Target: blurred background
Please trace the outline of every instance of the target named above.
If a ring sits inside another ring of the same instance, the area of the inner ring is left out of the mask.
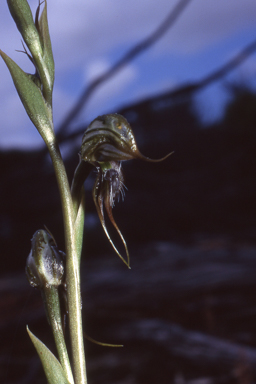
[[[49,22],[56,68],[56,81],[54,97],[55,126],[70,180],[76,167],[82,135],[91,120],[101,114],[117,112],[125,116],[132,126],[141,152],[150,158],[159,158],[174,150],[173,155],[163,162],[154,164],[137,161],[123,162],[126,190],[124,201],[114,207],[114,216],[128,244],[132,269],[128,270],[114,253],[103,232],[91,196],[95,173],[86,181],[86,228],[82,264],[83,312],[86,334],[102,342],[124,344],[123,348],[100,347],[86,340],[86,348],[89,383],[144,384],[177,384],[254,383],[256,376],[256,160],[256,5],[254,0],[240,2],[213,0],[186,0],[174,1],[132,0],[124,4],[114,0],[77,0],[72,4],[65,0],[52,2],[48,0]],[[45,383],[44,373],[25,329],[25,324],[54,351],[54,347],[39,292],[29,287],[24,270],[33,232],[46,225],[53,234],[60,248],[64,250],[62,214],[57,186],[50,160],[39,135],[26,116],[3,62],[0,66],[0,238],[1,256],[0,285],[0,381],[7,384]],[[19,35],[9,13],[6,2],[0,2],[0,47],[27,71],[34,72],[26,55],[14,51],[22,49]],[[30,0],[33,14],[39,2]],[[122,246],[113,232],[120,250]]]

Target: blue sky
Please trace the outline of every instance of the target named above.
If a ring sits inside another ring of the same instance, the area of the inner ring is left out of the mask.
[[[100,114],[108,112],[114,112],[120,107],[173,88],[191,81],[197,81],[228,60],[256,38],[256,0],[192,0],[173,27],[151,48],[138,57],[114,77],[97,90],[77,120],[75,124],[87,123]],[[49,22],[56,68],[56,79],[54,91],[54,119],[56,128],[73,105],[86,84],[113,64],[131,47],[154,31],[171,9],[177,4],[177,0],[131,0],[127,1],[113,0],[48,0]],[[25,113],[4,63],[0,61],[0,127],[1,135],[0,148],[33,148],[42,144],[41,138]],[[241,66],[230,74],[224,81],[214,85],[197,95],[196,106],[202,119],[206,121],[213,121],[219,118],[228,97],[225,87],[225,82],[234,81],[255,85],[256,73],[256,53]],[[21,48],[20,36],[12,19],[6,1],[0,1],[0,48],[10,56],[26,71],[33,73],[33,69],[26,56],[14,51]],[[30,0],[29,2],[34,14],[38,1]]]

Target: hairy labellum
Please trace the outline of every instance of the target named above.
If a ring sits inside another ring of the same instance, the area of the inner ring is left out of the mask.
[[[129,255],[127,246],[124,238],[115,221],[113,217],[112,210],[116,200],[120,194],[124,197],[124,184],[123,182],[124,180],[120,162],[111,161],[111,162],[102,163],[98,163],[97,170],[97,175],[93,190],[93,197],[94,201],[99,217],[101,223],[106,235],[115,251],[125,264],[129,267]],[[110,221],[118,233],[124,245],[127,257],[127,261],[122,257],[120,253],[117,249],[112,240],[108,232],[105,221],[104,212],[104,206]]]
[[[108,169],[104,172],[102,176],[104,188],[104,193],[107,198],[108,196],[109,204],[112,208],[114,208],[113,207],[117,198],[118,200],[120,195],[124,196],[124,182],[123,173],[121,167],[121,163],[118,164],[114,162],[109,162],[111,163],[113,168]]]

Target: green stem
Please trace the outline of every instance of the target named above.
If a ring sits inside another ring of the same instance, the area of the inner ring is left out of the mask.
[[[59,359],[68,380],[70,384],[74,384],[74,381],[69,359],[65,342],[62,326],[60,306],[59,295],[57,287],[52,286],[50,287],[45,287],[43,291],[43,295],[44,301],[46,307],[48,318],[50,322],[52,329],[54,338],[58,353]]]
[[[83,190],[82,190],[81,194],[82,194],[80,205],[77,214],[75,224],[75,240],[77,252],[79,262],[80,264],[82,250],[83,242],[84,223],[85,217],[85,194]]]
[[[78,384],[87,384],[86,374],[84,348],[82,323],[81,304],[80,273],[80,255],[77,254],[76,239],[74,226],[75,222],[75,218],[69,183],[67,177],[65,168],[59,149],[55,140],[48,145],[48,149],[52,160],[59,188],[61,197],[64,223],[64,227],[66,247],[66,271],[67,291],[68,303],[69,321],[71,344],[73,360],[75,383]]]
[[[81,202],[83,198],[83,189],[84,191],[83,185],[86,179],[90,173],[93,168],[94,168],[92,164],[89,163],[84,161],[80,159],[79,163],[75,171],[71,187],[71,191],[75,215],[77,215]]]

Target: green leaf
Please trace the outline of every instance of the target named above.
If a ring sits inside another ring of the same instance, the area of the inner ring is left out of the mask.
[[[51,48],[48,26],[46,4],[39,21],[35,24],[29,5],[27,0],[7,0],[10,12],[32,56],[34,64],[39,75],[42,85],[42,92],[47,103],[52,107],[52,95],[54,79],[54,63]],[[40,4],[38,5],[36,20],[37,20],[40,9]]]
[[[27,327],[27,331],[31,340],[35,347],[42,363],[47,379],[49,384],[69,384],[69,382],[65,376],[63,369],[61,365],[57,359],[47,347],[29,330],[28,325]]]
[[[51,108],[47,106],[43,96],[40,89],[33,81],[30,76],[23,71],[13,60],[2,51],[0,49],[0,54],[7,66],[9,70],[13,80],[15,86],[20,98],[29,117],[40,133],[47,145],[51,144],[55,139],[52,123],[51,116]]]
[[[38,23],[40,37],[42,42],[43,48],[43,60],[47,68],[50,80],[49,83],[52,92],[54,81],[54,62],[51,43],[48,24],[47,11],[47,4],[46,0],[45,1],[45,5]]]
[[[18,29],[22,36],[32,55],[36,52],[42,54],[42,48],[40,40],[39,34],[34,23],[34,22],[31,10],[27,0],[7,0],[8,6],[11,14],[16,24]]]

